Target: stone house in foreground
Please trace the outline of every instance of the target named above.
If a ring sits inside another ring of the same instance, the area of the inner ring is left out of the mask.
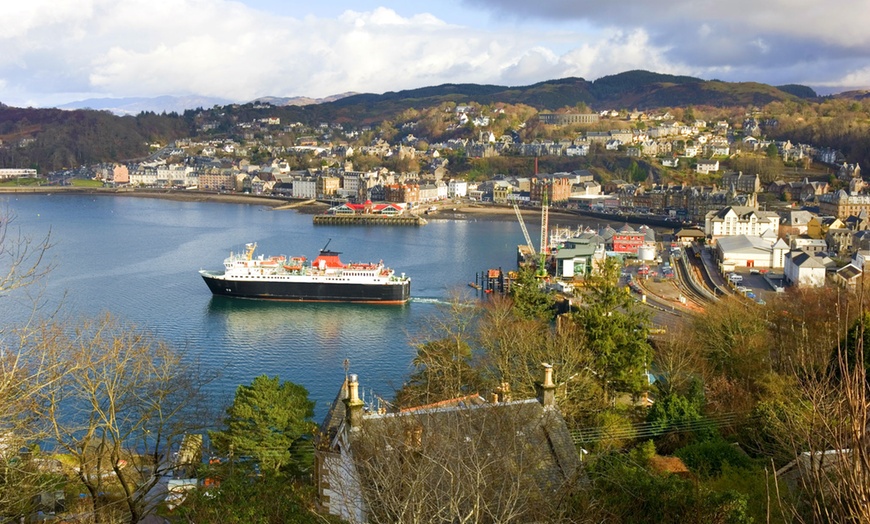
[[[540,521],[574,485],[581,473],[580,459],[564,420],[555,404],[555,385],[552,380],[552,367],[545,366],[544,380],[538,385],[538,398],[511,400],[506,386],[487,400],[475,394],[438,403],[390,412],[382,409],[368,409],[359,395],[359,385],[356,375],[348,375],[322,426],[316,442],[315,473],[318,501],[323,511],[354,523],[363,523],[372,520],[395,522],[433,521],[452,522],[471,515],[473,521]],[[489,512],[478,519],[473,516],[484,508]]]

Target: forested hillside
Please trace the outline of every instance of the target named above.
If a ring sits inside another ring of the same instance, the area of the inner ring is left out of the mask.
[[[190,135],[192,131],[189,125],[183,118],[173,115],[158,115],[151,113],[143,113],[135,117],[119,117],[107,112],[86,110],[70,111],[55,109],[23,109],[0,105],[0,167],[34,167],[43,172],[112,160],[119,161],[141,157],[147,154],[149,143],[155,141],[165,142]]]
[[[358,94],[327,103],[304,106],[275,106],[254,103],[185,111],[184,115],[144,113],[134,117],[120,117],[104,111],[15,108],[0,105],[0,167],[34,167],[43,172],[100,162],[128,160],[147,155],[149,142],[167,143],[177,138],[194,136],[198,125],[208,122],[211,135],[230,136],[238,124],[277,116],[283,122],[300,122],[311,125],[326,123],[379,126],[403,120],[402,115],[417,114],[424,115],[443,110],[447,104],[508,105],[511,110],[494,124],[494,133],[517,128],[540,111],[576,110],[593,111],[608,109],[647,110],[696,106],[757,108],[772,104],[791,107],[817,106],[815,92],[803,86],[784,86],[780,88],[758,83],[731,83],[640,71],[631,71],[590,82],[581,78],[566,78],[517,87],[469,84],[449,84],[381,94]],[[814,133],[812,121],[806,120],[783,128],[796,133],[794,138],[817,136],[837,142],[814,141],[832,147],[853,139],[831,133]],[[429,118],[415,134],[431,139],[449,139],[436,118]],[[849,150],[861,153],[859,147],[848,145]]]

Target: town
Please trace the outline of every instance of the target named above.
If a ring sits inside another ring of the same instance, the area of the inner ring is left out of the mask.
[[[519,122],[508,105],[450,104],[391,123],[374,126],[321,123],[312,127],[271,116],[234,124],[233,138],[206,139],[220,124],[209,110],[195,115],[202,138],[179,139],[168,145],[152,144],[153,154],[140,162],[103,164],[43,174],[48,183],[64,185],[81,178],[95,180],[99,186],[121,190],[162,189],[271,196],[299,201],[318,200],[329,204],[328,215],[420,216],[468,202],[484,206],[540,207],[545,201],[551,210],[572,210],[605,220],[663,227],[697,226],[692,238],[711,250],[720,275],[748,269],[781,272],[787,286],[819,286],[828,283],[854,288],[870,246],[869,195],[858,163],[848,163],[841,152],[827,147],[764,139],[764,130],[777,128],[778,120],[757,110],[743,114],[740,121],[694,119],[683,123],[673,113],[686,117],[687,110],[651,112],[605,110],[595,113],[541,112]],[[661,252],[676,246],[672,236],[649,238],[628,228],[637,237],[622,243],[607,230],[596,239],[601,251],[637,259],[639,247],[647,244]],[[497,158],[523,162],[520,174],[495,173],[491,177],[460,171],[456,163]],[[614,171],[589,165],[568,171],[538,172],[538,159],[548,159],[560,166],[580,166],[591,157],[631,160]],[[437,143],[418,133],[433,125],[423,119],[437,118],[445,133],[459,131],[476,138],[456,138]],[[581,260],[567,261],[563,252],[554,277],[576,279],[592,269],[591,259],[582,260],[584,271],[572,271]],[[571,138],[521,141],[519,131],[535,125],[549,135],[575,134]],[[21,179],[36,176],[35,170],[0,170],[0,179]],[[270,104],[253,104],[252,109],[269,113]],[[561,231],[548,248],[559,246]],[[611,128],[607,131],[587,131],[583,128]],[[497,137],[491,129],[506,131]]]
[[[867,484],[850,476],[848,465],[867,456],[863,426],[851,433],[841,430],[845,419],[860,425],[866,379],[862,344],[866,319],[863,275],[870,250],[870,199],[858,162],[829,147],[765,138],[780,126],[778,116],[756,108],[730,112],[738,118],[695,118],[704,108],[649,112],[576,108],[538,112],[505,104],[467,103],[413,111],[377,125],[283,123],[264,102],[245,108],[264,115],[227,124],[226,113],[239,107],[194,111],[198,136],[151,143],[148,157],[58,170],[0,169],[3,193],[93,192],[123,197],[131,194],[180,199],[249,197],[273,207],[313,206],[317,217],[364,217],[367,224],[427,226],[423,217],[462,220],[466,214],[492,214],[518,223],[517,267],[473,280],[483,300],[445,304],[434,333],[414,343],[412,370],[391,399],[364,396],[365,381],[347,361],[332,404],[319,427],[304,387],[264,375],[239,388],[223,422],[164,418],[162,409],[137,411],[131,434],[91,416],[91,427],[67,430],[60,409],[67,402],[88,406],[141,401],[141,383],[182,412],[202,408],[203,379],[167,346],[148,344],[108,318],[80,327],[73,341],[64,329],[42,329],[20,338],[22,355],[34,348],[51,353],[31,375],[60,377],[42,384],[22,380],[9,390],[21,407],[3,442],[24,436],[55,439],[63,453],[9,453],[6,461],[33,498],[0,491],[21,519],[36,513],[62,522],[71,512],[91,521],[216,521],[254,509],[271,515],[271,521],[392,522],[493,522],[665,522],[664,514],[724,522],[789,521],[829,511],[843,516],[860,513]],[[30,273],[28,258],[8,249],[12,267],[25,270],[0,283],[0,290],[13,290]],[[31,434],[27,419],[51,420],[53,433]],[[100,389],[67,385],[68,378],[115,388],[107,401]],[[840,497],[821,508],[810,503],[833,492]],[[529,234],[527,222],[541,229],[540,239]],[[75,498],[64,492],[73,482],[81,494]],[[777,508],[764,496],[778,489]],[[152,370],[155,360],[172,364]]]

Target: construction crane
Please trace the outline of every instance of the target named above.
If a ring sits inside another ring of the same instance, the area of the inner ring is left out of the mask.
[[[521,228],[523,234],[527,245],[533,257],[536,256],[535,248],[532,242],[524,221],[521,214],[518,204],[514,201],[513,207]]]
[[[547,275],[546,263],[549,252],[548,221],[548,212],[549,208],[548,203],[548,199],[547,184],[542,184],[541,236],[540,247],[540,261],[538,271],[540,277],[546,277]]]
[[[549,253],[548,219],[548,197],[546,184],[545,186],[544,184],[542,194],[541,228],[540,253],[545,256]]]

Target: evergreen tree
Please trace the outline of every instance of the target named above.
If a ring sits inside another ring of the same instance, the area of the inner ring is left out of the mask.
[[[583,304],[579,310],[572,314],[573,319],[582,330],[593,359],[592,369],[608,397],[615,392],[642,393],[649,386],[645,375],[653,350],[647,341],[649,322],[646,312],[639,310],[628,293],[618,285],[620,266],[616,260],[610,258],[592,273],[583,294]]]
[[[310,468],[313,455],[310,439],[315,427],[313,421],[314,403],[308,399],[308,392],[304,387],[288,381],[281,382],[277,376],[272,378],[262,375],[254,379],[250,386],[242,385],[238,387],[233,404],[227,409],[226,430],[210,432],[210,437],[214,445],[219,451],[237,456],[253,456],[264,470],[275,473],[287,468],[296,473],[302,473]]]
[[[554,307],[555,303],[554,295],[542,288],[533,268],[529,267],[523,267],[518,271],[517,276],[510,288],[510,296],[513,301],[514,308],[520,317],[531,320],[553,320],[555,313]]]

